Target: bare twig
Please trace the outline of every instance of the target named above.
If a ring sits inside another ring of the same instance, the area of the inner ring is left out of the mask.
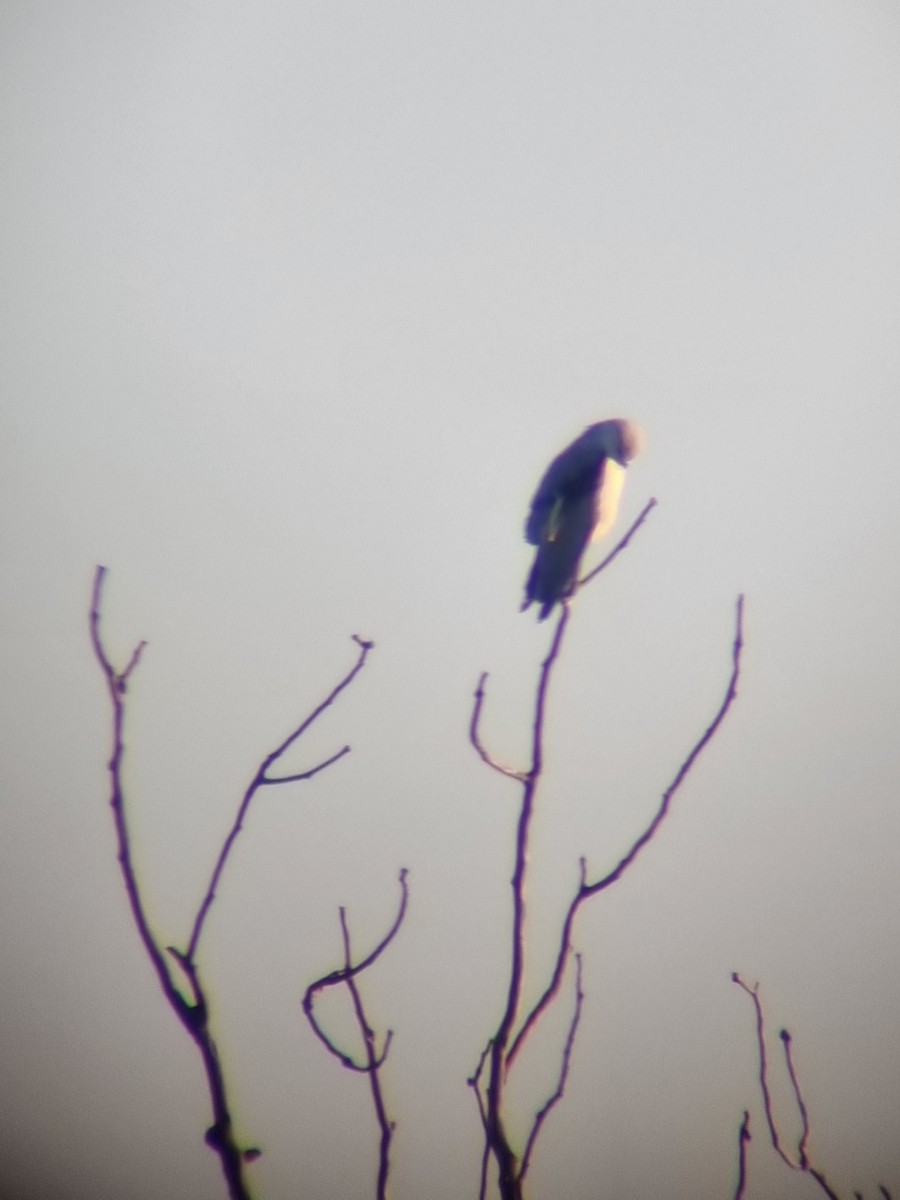
[[[787,1068],[802,1123],[802,1131],[798,1146],[797,1162],[785,1150],[781,1142],[775,1121],[768,1083],[768,1063],[766,1054],[764,1016],[759,994],[759,984],[750,985],[736,972],[732,972],[732,980],[750,996],[755,1008],[759,1070],[758,1076],[765,1114],[773,1147],[785,1164],[793,1170],[805,1173],[814,1179],[829,1200],[840,1200],[822,1171],[811,1163],[808,1152],[810,1126],[807,1109],[803,1099],[791,1052],[791,1037],[787,1030],[781,1030],[779,1035],[784,1045]]]
[[[658,809],[644,831],[610,872],[593,882],[586,882],[586,863],[581,859],[581,881],[564,918],[559,948],[554,969],[547,987],[525,1020],[510,1049],[507,1061],[511,1064],[534,1025],[558,991],[571,945],[572,928],[579,909],[585,901],[616,883],[637,858],[640,852],[652,839],[670,811],[672,801],[698,758],[717,732],[737,695],[743,640],[743,622],[744,598],[741,594],[736,601],[735,631],[732,647],[732,668],[724,696],[713,719],[679,767],[671,783],[662,796]]]
[[[213,1112],[213,1122],[206,1134],[207,1144],[217,1153],[231,1200],[250,1200],[251,1194],[244,1176],[244,1162],[258,1156],[258,1148],[242,1149],[237,1143],[228,1104],[224,1077],[216,1046],[208,1028],[208,1003],[193,963],[181,955],[175,954],[191,986],[192,1002],[186,1001],[174,984],[166,958],[148,923],[133,864],[124,805],[121,773],[124,750],[123,732],[126,685],[139,663],[146,642],[138,643],[123,672],[116,672],[104,648],[101,631],[101,602],[106,569],[99,565],[95,574],[90,615],[90,632],[95,655],[106,677],[113,714],[113,752],[109,763],[111,797],[118,847],[118,858],[129,903],[141,941],[152,964],[165,997],[201,1053]]]
[[[362,667],[373,644],[354,637],[361,651],[354,667],[313,712],[262,762],[244,796],[237,818],[221,850],[210,883],[196,917],[187,951],[167,946],[168,955],[178,964],[190,990],[190,999],[186,999],[173,980],[170,962],[150,927],[133,864],[122,789],[123,733],[127,684],[139,665],[146,642],[138,642],[123,671],[116,671],[103,644],[101,629],[101,606],[106,569],[99,565],[95,571],[90,613],[90,633],[94,653],[106,679],[113,715],[113,749],[109,764],[111,787],[110,802],[114,818],[120,867],[132,914],[141,940],[167,1000],[199,1050],[204,1065],[214,1121],[206,1132],[206,1142],[218,1155],[231,1200],[250,1200],[250,1191],[244,1176],[244,1164],[259,1157],[259,1147],[241,1147],[236,1140],[220,1058],[209,1025],[209,1004],[196,961],[198,941],[225,864],[253,796],[260,786],[310,778],[350,751],[347,746],[304,773],[279,778],[268,775],[269,769],[349,684]]]
[[[367,1061],[361,1065],[337,1046],[319,1024],[314,1011],[315,998],[319,992],[336,985],[345,984],[352,978],[364,971],[376,961],[393,940],[400,928],[405,917],[408,901],[408,870],[404,867],[398,877],[401,889],[401,898],[396,916],[388,932],[367,956],[355,965],[346,963],[341,967],[312,982],[306,989],[302,1003],[302,1008],[314,1032],[322,1043],[348,1070],[369,1071],[371,1064]]]
[[[808,1112],[800,1088],[791,1053],[791,1035],[786,1029],[782,1029],[779,1035],[783,1043],[787,1069],[789,1074],[797,1106],[801,1117],[802,1129],[800,1140],[798,1144],[798,1161],[801,1169],[806,1169],[809,1164],[807,1151],[810,1132],[810,1126]]]
[[[399,874],[401,897],[396,916],[388,932],[371,952],[358,963],[353,964],[350,936],[345,907],[339,909],[344,955],[344,966],[309,984],[301,1005],[314,1034],[345,1068],[367,1074],[380,1133],[379,1162],[377,1182],[377,1200],[386,1200],[391,1141],[395,1126],[386,1113],[379,1073],[390,1049],[393,1033],[389,1029],[379,1053],[374,1031],[368,1021],[356,977],[376,961],[393,940],[400,928],[406,914],[408,899],[407,871],[404,867]],[[349,991],[364,1047],[364,1062],[360,1063],[342,1050],[322,1028],[314,1012],[315,998],[319,991],[338,984],[345,984]]]
[[[739,1147],[738,1180],[734,1200],[742,1200],[745,1193],[747,1176],[746,1163],[746,1157],[747,1147],[751,1140],[749,1111],[745,1110],[743,1116],[743,1120],[739,1130]]]
[[[467,1081],[468,1085],[473,1088],[483,1129],[487,1132],[487,1117],[484,1098],[481,1091],[481,1078],[492,1044],[488,1042],[481,1054],[474,1073]],[[487,1173],[491,1150],[490,1140],[486,1137],[483,1145],[478,1200],[485,1200],[487,1184]]]
[[[524,1180],[528,1170],[535,1145],[544,1122],[552,1109],[562,1099],[569,1073],[576,1034],[583,1006],[584,994],[582,987],[582,959],[580,954],[575,954],[576,971],[575,994],[575,1003],[560,1063],[560,1069],[556,1089],[537,1113],[525,1145],[519,1179]]]
[[[353,635],[352,639],[359,648],[356,662],[343,678],[336,684],[320,704],[272,751],[263,759],[246,790],[238,808],[237,814],[216,861],[207,889],[196,915],[187,949],[187,958],[194,959],[208,913],[214,901],[218,884],[235,841],[241,831],[251,803],[260,787],[287,783],[311,778],[349,752],[351,747],[346,746],[322,762],[305,772],[281,777],[274,777],[269,774],[270,768],[302,735],[351,683],[364,666],[374,643]]]
[[[755,1009],[759,1070],[758,1076],[763,1102],[764,1111],[773,1147],[781,1159],[792,1169],[802,1169],[799,1163],[795,1163],[782,1146],[775,1122],[768,1082],[768,1065],[765,1038],[764,1015],[758,993],[759,984],[749,985],[735,971],[731,979],[750,996]]]
[[[527,773],[521,770],[504,765],[490,755],[481,741],[479,727],[481,714],[486,693],[485,685],[488,678],[488,672],[482,672],[475,693],[475,700],[470,725],[470,742],[484,762],[493,769],[508,777],[524,782],[527,777]]]
[[[535,699],[531,746],[531,764],[527,772],[505,766],[490,755],[480,740],[479,725],[484,700],[486,673],[479,680],[470,726],[470,740],[484,762],[498,772],[519,781],[523,788],[515,844],[515,860],[511,882],[513,903],[510,976],[505,1007],[497,1029],[470,1083],[474,1086],[485,1131],[486,1149],[496,1160],[501,1200],[520,1200],[522,1182],[541,1123],[561,1096],[554,1095],[538,1115],[526,1145],[525,1157],[521,1165],[506,1133],[503,1120],[505,1079],[519,1049],[559,989],[571,947],[571,932],[577,912],[582,902],[613,884],[625,872],[664,820],[672,799],[698,756],[715,734],[735,696],[742,642],[743,597],[738,598],[731,681],[719,712],[682,765],[666,793],[652,822],[627,854],[607,876],[588,884],[586,862],[581,860],[579,887],[564,920],[561,943],[549,986],[516,1033],[523,990],[525,962],[525,885],[530,827],[542,767],[544,723],[552,668],[558,659],[570,614],[570,598],[564,599],[547,656],[541,666]],[[578,584],[580,588],[590,582],[623,551],[656,504],[652,498],[610,554]],[[565,1082],[571,1045],[566,1041],[560,1088]],[[569,1039],[574,1037],[581,1005],[579,1000]],[[487,1087],[482,1095],[479,1078],[487,1067]],[[485,1188],[483,1169],[481,1195]]]
[[[658,502],[655,498],[651,498],[639,515],[613,549],[600,563],[578,582],[577,586],[579,590],[585,586],[609,566],[612,562],[629,544],[631,540],[645,521]]]
[[[521,1177],[517,1159],[503,1126],[503,1098],[507,1066],[507,1050],[521,1002],[524,977],[525,951],[525,882],[529,833],[537,787],[542,767],[542,739],[548,691],[552,668],[558,657],[570,613],[568,602],[564,600],[547,656],[542,663],[537,690],[532,733],[531,766],[523,781],[523,793],[516,835],[514,873],[511,881],[513,905],[511,968],[506,1005],[497,1030],[490,1042],[489,1071],[486,1098],[486,1137],[498,1166],[499,1184],[502,1200],[518,1200],[521,1195]]]

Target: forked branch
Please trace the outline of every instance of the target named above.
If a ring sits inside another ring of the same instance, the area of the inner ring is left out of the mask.
[[[501,1200],[520,1200],[523,1182],[543,1123],[563,1094],[582,1005],[581,964],[577,958],[576,1007],[563,1050],[557,1088],[538,1113],[526,1140],[521,1162],[504,1128],[504,1099],[508,1073],[519,1050],[559,990],[572,948],[572,929],[581,904],[619,880],[663,823],[674,797],[699,755],[716,733],[736,695],[742,645],[743,598],[739,596],[732,653],[732,669],[726,694],[713,720],[691,750],[661,800],[657,812],[630,850],[608,874],[589,882],[586,861],[581,859],[579,885],[564,918],[558,953],[547,988],[523,1021],[519,1022],[525,971],[525,886],[531,825],[543,763],[543,737],[552,670],[559,657],[570,616],[571,598],[563,600],[549,649],[540,669],[535,696],[530,765],[526,771],[503,765],[486,748],[479,732],[485,697],[486,672],[479,680],[470,725],[470,741],[486,765],[522,784],[512,879],[512,929],[510,975],[503,1014],[469,1082],[475,1092],[486,1139],[479,1196],[485,1196],[487,1160],[495,1159]],[[580,589],[592,581],[624,550],[657,503],[651,499],[610,554],[578,584]]]
[[[508,1061],[511,1065],[532,1028],[555,996],[560,986],[571,945],[572,932],[577,914],[583,903],[616,883],[633,864],[644,847],[652,840],[670,812],[673,800],[699,757],[718,731],[737,695],[743,642],[744,596],[737,596],[735,617],[735,630],[731,652],[732,664],[730,676],[721,702],[711,722],[693,746],[663,793],[658,807],[647,826],[620,860],[608,873],[591,882],[586,879],[586,860],[580,859],[580,884],[571,901],[564,919],[556,962],[547,987],[526,1018],[509,1052]]]
[[[404,867],[399,874],[401,897],[397,913],[389,930],[373,950],[357,963],[353,963],[349,929],[344,906],[339,909],[345,965],[313,982],[306,990],[302,1003],[304,1013],[314,1033],[326,1048],[346,1069],[367,1074],[380,1135],[377,1192],[378,1200],[385,1200],[390,1166],[390,1148],[395,1124],[388,1118],[380,1078],[380,1069],[387,1058],[393,1035],[389,1029],[379,1051],[375,1033],[369,1022],[356,977],[373,965],[395,938],[404,920],[408,901],[408,872]],[[341,984],[347,985],[357,1024],[363,1043],[364,1061],[360,1062],[342,1049],[322,1027],[314,1011],[315,997],[324,989]]]
[[[209,1004],[196,960],[198,941],[229,853],[258,787],[310,778],[350,751],[348,745],[302,774],[278,777],[271,776],[268,770],[350,683],[362,667],[373,644],[354,637],[361,650],[354,667],[300,725],[263,760],[241,802],[236,819],[221,850],[209,886],[195,918],[187,952],[169,945],[165,951],[150,927],[134,867],[125,808],[122,778],[124,743],[125,698],[130,680],[137,668],[147,642],[138,642],[123,670],[117,671],[104,645],[101,627],[101,609],[106,568],[98,565],[94,578],[89,619],[92,648],[105,677],[112,711],[112,753],[108,765],[119,862],[129,905],[142,943],[156,973],[163,994],[199,1050],[206,1075],[213,1119],[204,1139],[218,1156],[231,1200],[250,1200],[250,1191],[244,1175],[244,1165],[260,1156],[258,1147],[240,1147],[235,1136],[219,1054],[209,1026]],[[189,999],[181,993],[173,977],[170,959],[178,964],[189,989]]]
[[[758,1059],[759,1063],[758,1076],[764,1111],[772,1145],[778,1155],[789,1168],[809,1175],[830,1200],[841,1200],[822,1170],[812,1162],[809,1149],[810,1119],[793,1059],[791,1034],[785,1029],[780,1030],[779,1036],[783,1046],[786,1066],[801,1123],[801,1131],[795,1156],[789,1152],[780,1136],[775,1118],[769,1084],[769,1066],[766,1049],[766,1036],[764,1014],[757,984],[750,985],[735,971],[731,978],[751,999],[755,1011]],[[891,1199],[884,1185],[878,1185],[883,1197]],[[745,1177],[744,1161],[742,1157],[741,1164],[741,1180]],[[742,1196],[740,1189],[735,1195]]]

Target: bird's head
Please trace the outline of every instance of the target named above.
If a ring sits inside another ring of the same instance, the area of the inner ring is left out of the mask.
[[[610,419],[591,426],[587,431],[598,450],[624,467],[640,454],[644,445],[644,436],[642,428],[634,422],[624,419]]]

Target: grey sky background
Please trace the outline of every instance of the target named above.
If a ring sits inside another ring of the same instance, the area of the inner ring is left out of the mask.
[[[412,872],[409,923],[365,988],[375,1019],[396,1031],[386,1078],[396,1136],[395,1195],[446,1199],[477,1194],[480,1129],[465,1080],[500,1012],[508,960],[509,878],[518,790],[480,765],[465,739],[473,689],[483,668],[491,672],[484,738],[502,759],[524,761],[534,682],[551,630],[516,612],[530,559],[521,531],[530,494],[548,460],[588,422],[621,414],[645,425],[648,452],[630,468],[619,529],[654,495],[661,502],[631,549],[578,601],[555,684],[532,866],[532,996],[538,993],[581,853],[600,872],[640,833],[682,758],[716,709],[727,679],[735,595],[747,593],[747,644],[740,700],[654,843],[626,879],[584,914],[577,931],[588,995],[567,1098],[550,1120],[531,1176],[534,1197],[725,1197],[734,1193],[737,1129],[745,1106],[754,1120],[749,1197],[817,1195],[776,1161],[761,1126],[751,1004],[728,980],[735,969],[762,983],[772,1030],[791,1028],[820,1162],[842,1193],[900,1187],[898,868],[900,285],[900,9],[885,0],[709,3],[245,4],[11,3],[0,16],[3,161],[3,821],[0,851],[4,1188],[16,1197],[219,1198],[225,1190],[202,1136],[208,1116],[199,1060],[159,994],[125,909],[107,801],[108,705],[86,632],[92,570],[107,564],[106,637],[121,663],[140,637],[151,643],[129,695],[128,798],[141,881],[160,937],[183,945],[223,835],[255,767],[353,662],[352,632],[377,643],[367,671],[289,762],[299,771],[349,741],[354,752],[315,781],[263,794],[242,835],[208,928],[203,957],[241,1133],[266,1151],[252,1171],[259,1196],[351,1200],[373,1194],[376,1131],[364,1083],[326,1058],[298,1011],[305,984],[339,963],[338,904],[346,904],[360,949],[377,939],[395,911],[399,867]],[[560,1027],[537,1040],[516,1085],[524,1114],[552,1087]]]

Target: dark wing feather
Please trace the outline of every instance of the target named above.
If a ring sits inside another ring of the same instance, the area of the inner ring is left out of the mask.
[[[527,540],[538,547],[534,563],[526,583],[525,607],[535,600],[541,604],[540,619],[544,619],[558,600],[570,594],[576,580],[580,560],[589,542],[597,520],[599,499],[606,459],[596,446],[580,439],[551,462],[534,496],[525,531]]]

